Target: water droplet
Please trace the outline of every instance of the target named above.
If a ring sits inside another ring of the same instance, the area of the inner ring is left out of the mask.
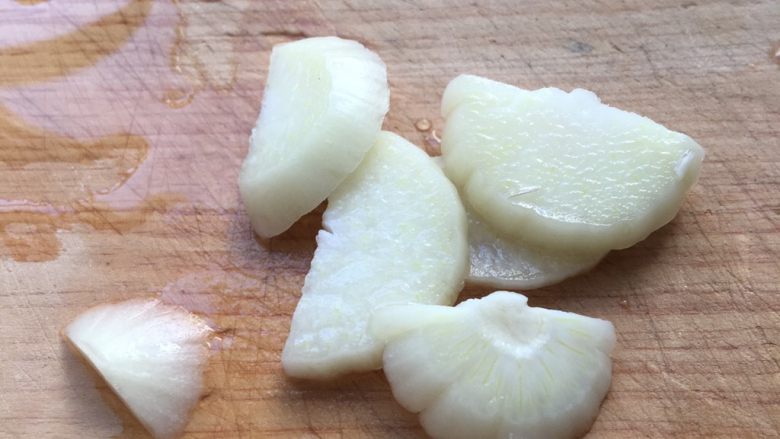
[[[425,150],[429,155],[434,157],[441,155],[441,140],[437,134],[435,128],[425,139]]]
[[[432,127],[432,125],[431,121],[426,118],[418,119],[415,123],[415,127],[418,131],[425,132],[429,131]]]
[[[780,64],[780,42],[777,42],[772,48],[770,52],[770,58],[775,62],[779,64]]]
[[[0,169],[26,170],[15,174],[15,185],[0,187],[0,198],[11,199],[36,197],[38,201],[60,203],[64,200],[73,199],[109,189],[113,190],[126,182],[146,158],[149,146],[145,138],[125,133],[119,133],[85,141],[51,132],[32,124],[0,105]],[[19,192],[19,188],[28,189],[25,193]]]
[[[166,91],[163,97],[163,101],[167,106],[171,108],[176,109],[182,108],[188,105],[193,101],[195,93],[193,92],[188,92],[178,89],[173,89]]]

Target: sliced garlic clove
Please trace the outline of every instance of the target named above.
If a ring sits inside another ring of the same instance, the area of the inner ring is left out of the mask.
[[[669,130],[647,118],[602,104],[594,93],[579,89],[568,93],[552,88],[529,91],[471,75],[461,75],[451,82],[444,93],[442,109],[447,124],[441,141],[446,173],[460,189],[469,205],[496,231],[542,246],[585,250],[626,248],[641,240],[674,217],[687,191],[697,178],[704,153],[701,147],[688,136]]]
[[[392,133],[382,132],[362,164],[329,198],[310,271],[305,280],[301,298],[293,317],[290,333],[282,355],[283,368],[288,375],[306,378],[327,378],[349,372],[370,370],[380,368],[382,344],[368,333],[368,321],[376,307],[396,303],[421,303],[452,304],[462,286],[467,267],[466,216],[456,190],[436,164],[422,151],[404,139]]]
[[[208,340],[213,331],[203,320],[179,307],[162,304],[159,300],[135,300],[96,306],[79,315],[64,331],[65,338],[96,370],[141,423],[157,438],[171,438],[181,432],[188,422],[190,413],[199,400],[203,390],[202,376],[208,355]]]
[[[389,106],[389,93],[385,65],[377,55],[357,42],[333,37],[316,37],[278,45],[273,48],[261,112],[250,140],[250,149],[241,169],[239,188],[254,229],[261,237],[270,237],[285,231],[299,218],[319,205],[358,165],[376,139]]]
[[[525,296],[507,292],[496,292],[480,300],[468,300],[453,308],[431,305],[393,305],[376,311],[371,324],[372,334],[387,342],[383,359],[384,369],[395,397],[408,410],[419,413],[424,428],[433,438],[571,438],[585,433],[591,425],[608,390],[611,378],[611,354],[615,341],[614,328],[610,322],[566,312],[528,307]]]
[[[469,221],[468,231],[470,264],[470,272],[467,278],[468,283],[510,289],[528,289],[539,288],[553,284],[591,269],[607,254],[607,250],[595,251],[571,250],[542,246],[512,237],[502,236],[496,232],[473,212],[467,210]]]

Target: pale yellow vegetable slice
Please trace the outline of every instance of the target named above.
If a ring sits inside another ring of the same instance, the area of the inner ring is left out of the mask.
[[[270,237],[285,231],[299,218],[319,205],[358,165],[376,139],[389,106],[389,93],[385,65],[377,55],[357,42],[334,37],[315,37],[275,46],[273,50],[260,114],[250,140],[250,148],[242,167],[239,182],[240,192],[255,231],[262,237]]]
[[[300,301],[293,316],[290,333],[282,355],[283,368],[288,375],[306,378],[327,378],[349,372],[372,370],[381,367],[382,344],[368,332],[368,323],[375,309],[388,304],[401,303],[452,304],[463,285],[467,266],[466,216],[456,190],[437,165],[422,151],[401,137],[383,131],[360,167],[329,198],[310,271],[306,277]]]
[[[203,390],[203,372],[208,356],[208,341],[213,331],[203,320],[181,308],[164,304],[155,299],[128,301],[94,307],[81,314],[64,329],[64,336],[95,369],[142,424],[157,438],[174,438],[186,427],[190,412],[199,401]]]
[[[382,364],[395,398],[404,408],[417,413],[426,432],[434,438],[450,439],[493,438],[575,438],[585,433],[596,417],[611,382],[611,355],[615,342],[614,328],[610,322],[566,312],[529,307],[525,296],[507,292],[496,292],[480,300],[472,299],[453,307],[417,304],[389,306],[375,312],[371,327],[375,337],[386,341]]]
[[[468,232],[470,263],[470,272],[466,279],[469,283],[507,289],[532,289],[551,285],[591,269],[606,255],[607,251],[568,250],[542,246],[512,237],[503,236],[496,232],[473,212],[466,210],[469,221]]]
[[[502,233],[546,247],[591,250],[618,249],[631,246],[672,219],[678,210],[687,191],[697,178],[704,153],[701,147],[688,136],[669,130],[647,118],[602,104],[592,92],[578,89],[568,93],[552,88],[529,91],[475,76],[463,75],[452,80],[444,93],[442,109],[446,124],[442,140],[442,153],[446,173],[461,190],[467,202],[492,227]]]

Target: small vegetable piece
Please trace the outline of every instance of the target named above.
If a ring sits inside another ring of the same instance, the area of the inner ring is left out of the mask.
[[[606,251],[576,251],[541,246],[510,237],[504,237],[497,233],[474,213],[466,210],[469,221],[468,232],[470,263],[470,272],[467,278],[468,282],[500,288],[521,289],[539,288],[553,284],[591,269],[606,255]]]
[[[239,188],[254,229],[261,237],[270,237],[285,231],[299,218],[319,205],[358,165],[376,139],[389,106],[389,93],[385,65],[377,55],[357,42],[333,37],[316,37],[278,45],[273,48],[260,115],[250,141],[250,149],[241,169]]]
[[[413,412],[419,412],[423,427],[433,438],[571,438],[585,433],[590,427],[608,390],[611,378],[611,354],[615,341],[614,328],[610,322],[566,312],[528,307],[525,296],[508,292],[496,292],[480,300],[468,300],[455,307],[424,305],[404,305],[390,306],[376,311],[371,326],[374,336],[387,342],[384,354],[384,369],[395,397],[402,406]]]
[[[159,300],[130,300],[124,302],[95,306],[80,315],[64,329],[64,337],[97,371],[142,424],[157,438],[171,438],[181,432],[187,424],[190,412],[198,402],[203,389],[202,376],[208,353],[208,340],[213,331],[203,320],[179,307],[162,304]]]
[[[401,137],[383,131],[360,167],[330,196],[323,220],[323,228],[317,236],[318,246],[304,284],[302,295],[293,317],[290,333],[282,355],[283,368],[288,375],[306,378],[327,378],[348,372],[372,370],[381,367],[382,344],[368,333],[368,322],[376,307],[396,303],[423,303],[452,304],[462,286],[467,267],[466,216],[456,190],[436,164],[422,151]]]
[[[704,153],[700,146],[686,135],[671,131],[647,118],[602,104],[592,92],[578,89],[568,93],[552,88],[529,91],[475,76],[461,75],[448,84],[442,103],[442,112],[447,121],[442,140],[442,152],[446,173],[460,189],[466,201],[495,231],[543,246],[591,251],[626,248],[641,240],[674,217],[687,191],[696,180]]]

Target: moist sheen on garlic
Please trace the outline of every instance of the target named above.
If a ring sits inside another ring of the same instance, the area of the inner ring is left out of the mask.
[[[530,438],[565,439],[578,437],[587,431],[596,417],[611,382],[611,355],[615,342],[614,328],[610,322],[571,313],[528,306],[525,296],[508,292],[495,292],[482,299],[467,300],[454,307],[415,304],[390,306],[375,312],[371,325],[373,335],[386,342],[383,358],[384,370],[396,400],[405,408],[420,415],[420,420],[427,433],[434,438],[448,439],[495,438]]]
[[[377,55],[357,42],[334,37],[315,37],[278,45],[273,48],[260,114],[250,140],[250,148],[242,166],[239,181],[240,192],[254,229],[261,236],[267,238],[283,232],[303,215],[317,207],[358,165],[375,141],[389,106],[389,92],[385,65]]]
[[[535,244],[515,237],[507,237],[496,232],[475,213],[467,210],[469,222],[468,230],[470,269],[467,281],[472,284],[511,289],[533,289],[551,285],[591,269],[606,255],[606,251],[569,250]]]
[[[442,154],[445,172],[459,188],[467,203],[495,230],[541,246],[590,251],[602,251],[629,247],[672,219],[678,210],[687,191],[696,180],[704,154],[702,148],[688,136],[669,130],[647,118],[603,104],[593,92],[577,89],[569,93],[553,88],[530,91],[471,75],[460,75],[447,86],[442,103],[442,112],[447,122],[442,139]]]
[[[163,304],[158,299],[146,299],[99,305],[84,312],[65,328],[64,337],[96,370],[141,423],[158,439],[174,438],[186,427],[190,412],[199,401],[203,390],[203,372],[208,356],[208,341],[213,331],[203,320],[180,307]]]
[[[381,367],[382,344],[368,332],[368,323],[375,309],[393,303],[417,303],[452,304],[462,287],[467,268],[466,216],[456,190],[437,165],[417,147],[395,134],[383,131],[360,167],[329,197],[310,270],[306,277],[301,297],[293,317],[290,332],[282,356],[283,368],[288,375],[305,378],[327,378],[349,372],[373,370]]]

